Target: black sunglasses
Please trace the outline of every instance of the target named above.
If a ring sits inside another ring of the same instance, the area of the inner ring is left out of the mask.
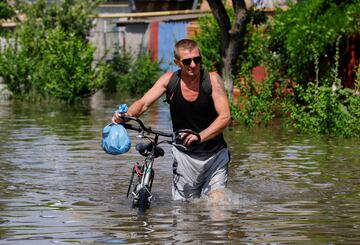
[[[202,56],[195,56],[197,57],[189,58],[188,58],[181,60],[182,64],[186,66],[190,65],[193,60],[195,64],[199,64],[200,63],[202,58],[200,57]]]

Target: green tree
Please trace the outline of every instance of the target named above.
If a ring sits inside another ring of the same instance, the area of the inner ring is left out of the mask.
[[[219,42],[221,60],[220,61],[220,66],[222,75],[225,81],[225,87],[227,91],[230,98],[232,98],[233,86],[233,75],[235,74],[236,70],[237,61],[240,53],[243,49],[244,39],[246,32],[246,26],[249,20],[248,9],[247,9],[245,0],[233,0],[232,5],[234,12],[234,17],[232,22],[226,10],[225,6],[222,0],[208,0],[208,3],[211,9],[212,13],[218,24],[220,29],[220,44]]]
[[[218,27],[215,31],[219,35],[218,42],[215,47],[218,47],[218,50],[220,58],[218,63],[216,66],[217,70],[221,73],[225,81],[225,87],[229,98],[232,99],[233,87],[233,79],[237,71],[238,60],[240,53],[245,49],[244,42],[247,31],[247,26],[253,15],[254,10],[252,1],[246,0],[232,0],[231,11],[226,9],[224,2],[227,1],[217,0],[207,0]],[[208,35],[215,34],[211,32],[209,33],[202,33],[199,35]],[[214,38],[209,38],[209,40],[214,40]],[[209,26],[213,23],[209,23]]]

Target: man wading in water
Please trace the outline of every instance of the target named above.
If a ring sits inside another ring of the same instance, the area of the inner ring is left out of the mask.
[[[221,201],[224,197],[228,173],[228,164],[230,160],[230,154],[222,133],[230,121],[229,102],[225,91],[223,79],[215,72],[208,72],[201,69],[201,52],[195,41],[188,39],[183,39],[176,43],[174,50],[174,62],[180,69],[176,72],[167,72],[158,79],[151,89],[146,92],[143,97],[135,102],[129,107],[128,112],[121,114],[116,111],[112,118],[112,123],[121,123],[121,115],[138,117],[142,114],[158,99],[165,93],[170,107],[170,112],[174,131],[181,129],[190,129],[200,134],[200,143],[195,135],[185,134],[181,136],[183,143],[189,148],[186,152],[173,146],[172,150],[174,155],[172,196],[174,200],[187,200],[205,195],[214,200]]]

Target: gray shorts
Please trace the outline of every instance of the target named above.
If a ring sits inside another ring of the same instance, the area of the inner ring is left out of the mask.
[[[225,148],[216,153],[207,160],[201,160],[195,159],[173,147],[172,149],[174,158],[173,169],[173,179],[172,194],[173,200],[185,200],[193,198],[199,198],[202,194],[206,195],[217,189],[225,188],[227,183],[228,165],[230,158],[229,150]]]

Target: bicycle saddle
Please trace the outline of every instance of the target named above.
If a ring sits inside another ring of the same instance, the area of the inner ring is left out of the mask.
[[[151,143],[145,144],[147,143],[139,143],[136,145],[136,149],[141,155],[146,157],[146,156],[150,155],[151,152],[153,148],[153,144]],[[160,147],[157,146],[155,149],[154,156],[154,158],[156,158],[160,156],[164,156],[164,150]]]

